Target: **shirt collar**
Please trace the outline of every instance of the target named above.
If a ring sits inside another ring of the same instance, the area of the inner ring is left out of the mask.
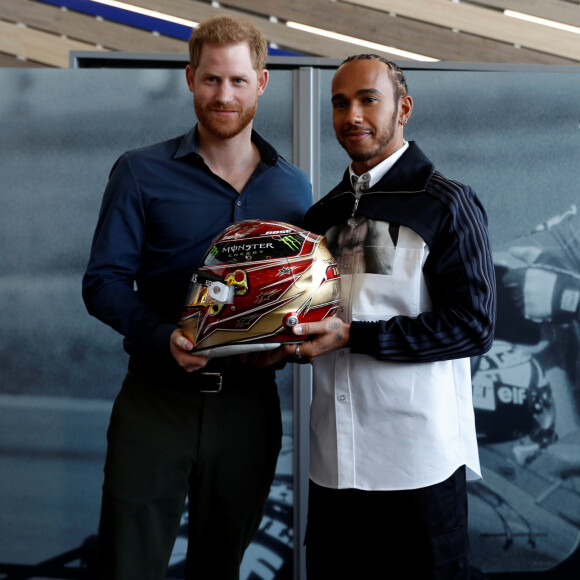
[[[199,136],[196,124],[182,139],[174,155],[174,158],[181,158],[193,154],[199,156]],[[260,153],[261,160],[268,165],[275,165],[278,159],[279,155],[275,149],[254,130],[252,130],[251,140],[257,147]]]
[[[174,158],[180,158],[184,157],[193,153],[198,154],[198,140],[197,125],[195,125],[187,134],[183,136],[178,148],[174,155]]]
[[[366,191],[371,188],[380,181],[409,147],[409,143],[405,140],[403,146],[380,163],[359,177],[354,173],[351,162],[349,169],[350,180],[354,191]]]

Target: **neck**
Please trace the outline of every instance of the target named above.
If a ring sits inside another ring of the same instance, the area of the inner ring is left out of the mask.
[[[198,125],[199,143],[199,153],[210,166],[222,166],[226,167],[230,166],[243,164],[245,159],[253,155],[254,147],[251,140],[251,133],[252,129],[250,125],[237,135],[231,138],[224,138],[218,137],[207,131],[200,125]]]
[[[386,159],[398,151],[406,143],[401,133],[400,138],[390,144],[378,154],[366,161],[352,161],[352,168],[356,175],[362,175],[375,167],[381,163]]]
[[[208,134],[199,127],[199,153],[211,171],[229,183],[240,193],[250,177],[260,162],[260,154],[258,148],[251,142],[251,127],[249,126],[238,135],[229,139],[218,138]]]

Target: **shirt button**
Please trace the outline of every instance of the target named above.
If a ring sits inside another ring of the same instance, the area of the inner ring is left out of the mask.
[[[344,308],[342,305],[339,309],[340,312],[344,312]]]
[[[242,203],[241,201],[237,201],[236,204],[238,207],[241,207]]]
[[[339,396],[339,400],[342,402],[345,401],[346,397],[344,394],[342,394]]]
[[[344,351],[342,350],[340,351],[339,352],[339,357],[344,357]]]

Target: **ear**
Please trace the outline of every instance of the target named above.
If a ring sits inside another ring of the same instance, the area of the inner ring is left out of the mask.
[[[406,123],[411,115],[413,107],[413,100],[411,96],[407,95],[401,97],[400,101],[399,112],[399,118],[404,119]]]
[[[259,97],[263,95],[267,86],[269,78],[269,72],[267,69],[263,69],[258,75],[258,81],[257,96]]]
[[[191,65],[187,65],[185,71],[186,75],[186,79],[190,92],[194,93],[194,71]]]

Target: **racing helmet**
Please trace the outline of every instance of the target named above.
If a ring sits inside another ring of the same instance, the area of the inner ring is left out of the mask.
[[[276,348],[283,343],[298,343],[304,340],[292,333],[292,327],[298,323],[319,321],[334,314],[338,307],[340,296],[340,276],[336,261],[327,248],[325,237],[283,222],[255,220],[246,220],[232,224],[216,237],[205,255],[201,266],[193,275],[180,319],[183,332],[194,345],[192,353],[213,357],[218,357]]]

